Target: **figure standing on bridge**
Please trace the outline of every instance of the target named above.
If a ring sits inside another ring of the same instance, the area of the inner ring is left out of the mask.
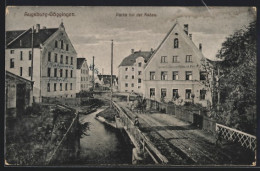
[[[216,133],[216,144],[215,142],[216,146],[221,146],[222,144],[222,135],[219,128],[217,128]]]
[[[139,121],[137,116],[135,116],[134,126],[140,127],[139,126]]]

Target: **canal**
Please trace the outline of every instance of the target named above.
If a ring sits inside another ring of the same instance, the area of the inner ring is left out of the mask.
[[[80,123],[82,124],[89,121],[89,130],[86,132],[87,136],[84,134],[80,140],[80,153],[77,160],[73,163],[77,165],[86,165],[91,164],[89,165],[104,164],[131,164],[132,156],[132,146],[125,132],[121,132],[121,131],[105,124],[95,119],[96,114],[97,114],[105,109],[105,107],[101,107],[94,112],[90,114],[86,115],[80,115],[79,118]]]

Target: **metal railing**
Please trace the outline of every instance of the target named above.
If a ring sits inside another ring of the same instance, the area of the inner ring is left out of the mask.
[[[114,102],[112,102],[112,105],[115,109],[119,115],[121,121],[123,125],[125,130],[129,136],[134,145],[143,152],[145,151],[148,152],[148,153],[156,164],[160,164],[158,163],[164,164],[168,163],[168,159],[160,153],[160,152],[150,141],[140,130],[139,128],[134,125],[134,123],[130,117]]]
[[[235,129],[219,124],[216,123],[216,132],[219,132],[222,137],[227,140],[229,141],[236,142],[240,143],[242,146],[250,149],[254,151],[256,150],[257,145],[256,136],[251,135]]]

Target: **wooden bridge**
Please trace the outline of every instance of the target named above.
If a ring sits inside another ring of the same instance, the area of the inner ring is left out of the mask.
[[[200,129],[192,127],[190,124],[181,121],[170,115],[162,114],[138,114],[131,111],[125,102],[112,102],[112,106],[114,107],[118,114],[116,118],[117,127],[125,130],[135,147],[133,150],[133,164],[143,163],[149,155],[156,164],[190,165],[237,165],[235,164],[244,165],[252,164],[254,160],[254,151],[256,148],[256,138],[250,135],[216,123],[216,127],[220,132],[225,142],[222,147],[217,147],[215,144],[215,137],[204,132]],[[138,127],[134,126],[134,119],[137,115],[141,125]]]

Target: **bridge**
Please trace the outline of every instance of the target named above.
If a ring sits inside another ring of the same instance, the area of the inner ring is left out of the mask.
[[[215,142],[216,138],[211,134],[199,129],[188,123],[180,120],[172,115],[170,115],[159,113],[142,113],[142,114],[131,111],[126,102],[112,102],[113,109],[114,107],[118,114],[116,118],[117,127],[125,130],[135,147],[133,150],[133,159],[132,157],[133,164],[141,164],[145,162],[147,158],[151,158],[155,164],[172,165],[251,165],[255,158],[256,142],[256,137],[228,127],[220,124],[216,124],[216,128],[220,133],[224,139],[222,146],[216,146]],[[134,118],[138,116],[140,127],[134,126]]]

